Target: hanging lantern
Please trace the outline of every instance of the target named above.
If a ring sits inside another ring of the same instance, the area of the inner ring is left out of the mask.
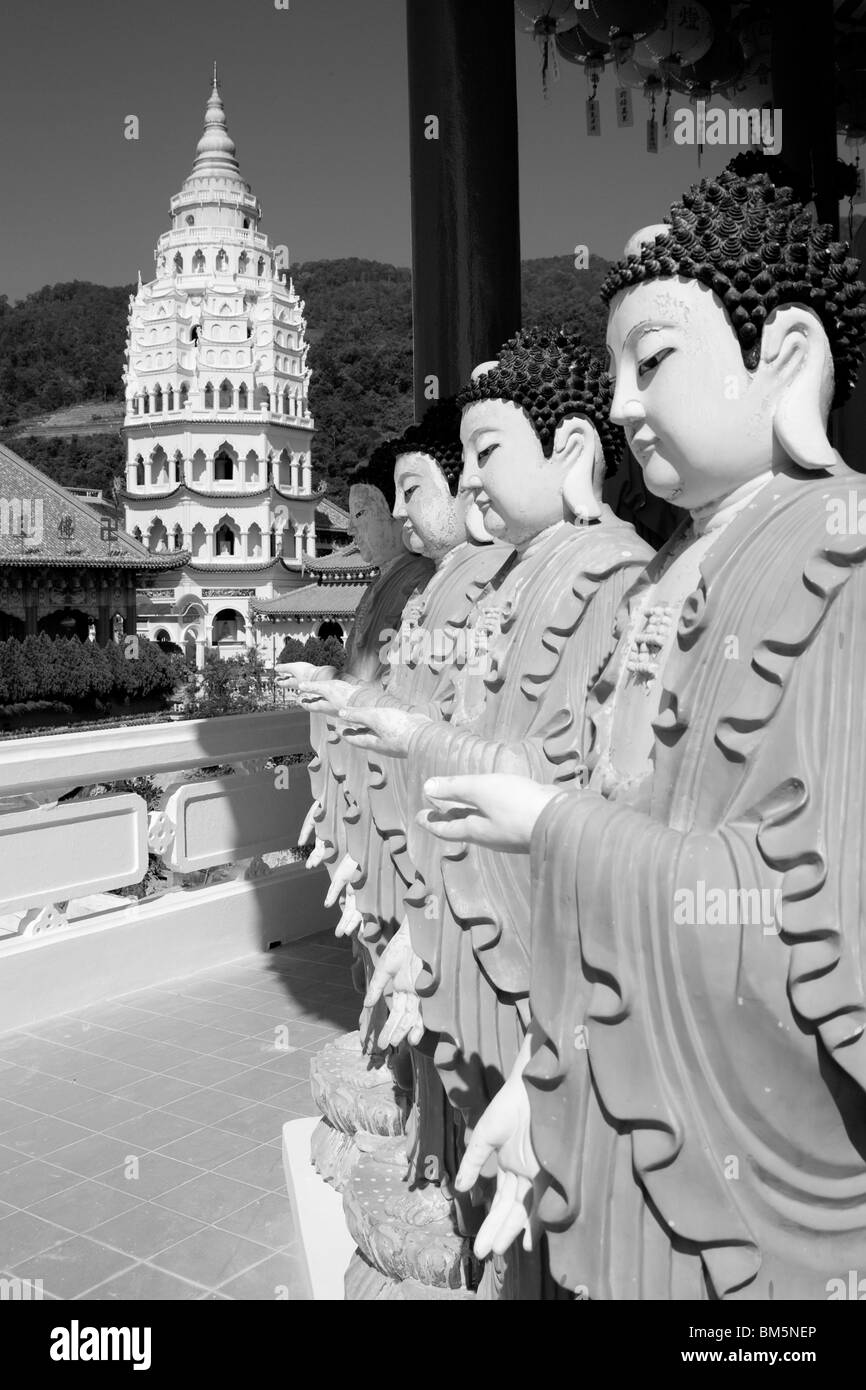
[[[741,44],[737,38],[728,33],[718,33],[704,57],[694,63],[680,66],[677,71],[676,78],[690,94],[699,88],[711,94],[729,87],[743,77],[745,60]]]
[[[557,59],[556,37],[560,33],[566,32],[577,24],[578,16],[572,0],[517,0],[517,9],[522,18],[530,21],[531,30],[541,53],[542,82],[545,99],[549,96],[549,77],[558,80],[559,74]]]
[[[583,31],[582,27],[579,25],[557,36],[556,47],[559,55],[566,61],[583,66],[590,57],[606,57],[609,49],[607,45],[591,38]]]
[[[623,85],[636,89],[645,89],[647,83],[654,80],[660,89],[662,85],[655,68],[638,63],[633,57],[617,65],[616,71],[618,82]]]
[[[553,32],[564,32],[578,23],[580,17],[572,0],[516,0],[516,5],[520,16],[528,25],[534,27],[540,21],[551,22],[555,27]]]
[[[611,44],[617,64],[630,58],[634,51],[635,42],[654,32],[664,23],[666,11],[666,0],[589,0],[589,8],[580,12],[579,21],[586,34],[598,41]]]
[[[670,0],[667,7],[664,24],[637,44],[633,55],[637,61],[644,64],[656,64],[665,67],[697,63],[707,52],[713,40],[714,28],[708,8],[696,0],[684,5],[680,0]]]
[[[762,66],[750,73],[746,71],[740,78],[722,89],[722,93],[732,104],[749,109],[773,105],[772,73],[769,66]]]

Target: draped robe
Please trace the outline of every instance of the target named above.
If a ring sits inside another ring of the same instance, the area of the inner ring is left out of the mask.
[[[529,958],[526,952],[530,910],[528,860],[462,845],[444,845],[415,824],[415,814],[424,807],[423,784],[429,776],[507,770],[566,785],[583,774],[581,752],[586,694],[612,650],[615,615],[624,592],[642,570],[653,552],[606,508],[602,524],[585,528],[562,522],[540,535],[523,551],[513,553],[475,603],[475,619],[495,618],[487,674],[472,673],[465,667],[452,673],[455,687],[450,719],[425,724],[410,741],[407,819],[409,855],[418,875],[406,901],[413,947],[425,964],[418,986],[425,1026],[440,1036],[435,1060],[451,1102],[472,1127],[513,1066],[528,1019]]]
[[[563,1287],[600,1299],[826,1299],[836,1280],[863,1266],[866,1238],[866,1013],[863,966],[866,883],[863,854],[866,797],[866,533],[835,536],[827,524],[830,504],[866,503],[865,482],[848,471],[840,477],[775,477],[733,522],[702,561],[700,583],[685,605],[665,664],[649,780],[619,796],[592,791],[601,762],[596,746],[591,787],[555,798],[536,824],[532,845],[531,1008],[538,1044],[524,1077],[531,1104],[533,1147],[551,1183],[539,1203],[554,1275]],[[629,653],[623,637],[589,704],[598,739],[616,748],[616,688]],[[775,927],[743,910],[745,890],[763,890],[778,908]],[[718,889],[729,904],[727,924],[699,908]],[[625,606],[631,607],[666,563],[663,550]],[[694,904],[689,923],[677,904]]]
[[[410,597],[427,584],[433,569],[432,561],[407,551],[387,563],[361,600],[348,644],[343,678],[356,683],[381,683],[389,669],[382,655],[386,640],[383,636],[397,624]],[[308,767],[313,799],[320,804],[315,823],[315,835],[327,845],[325,862],[331,877],[347,850],[343,817],[348,807],[363,793],[360,788],[352,792],[353,751],[341,740],[339,723],[329,716],[310,713],[310,740],[316,754]],[[359,992],[364,992],[369,978],[369,957],[355,939],[353,979]],[[380,1019],[362,1023],[362,1033],[374,1034]]]

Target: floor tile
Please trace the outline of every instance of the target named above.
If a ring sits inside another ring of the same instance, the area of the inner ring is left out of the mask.
[[[78,1176],[43,1160],[31,1160],[3,1175],[0,1185],[5,1200],[18,1208],[31,1208],[44,1199],[70,1188],[79,1182]]]
[[[168,1157],[206,1169],[212,1170],[256,1147],[255,1141],[221,1130],[210,1128],[202,1128],[162,1148],[160,1152]]]
[[[285,1090],[289,1082],[284,1074],[268,1072],[267,1068],[263,1067],[215,1084],[213,1089],[251,1101],[265,1102],[278,1093]]]
[[[109,1036],[109,1030],[83,1018],[72,1015],[64,1015],[28,1030],[29,1034],[45,1041],[88,1048],[100,1038]]]
[[[220,1121],[218,1129],[253,1140],[258,1144],[265,1144],[280,1139],[286,1119],[284,1111],[276,1106],[262,1103],[255,1103]]]
[[[100,1181],[121,1191],[128,1189],[131,1194],[143,1200],[154,1200],[169,1190],[202,1174],[202,1168],[167,1157],[160,1153],[146,1153],[139,1158],[135,1176],[127,1176],[125,1170],[118,1170],[101,1176]]]
[[[4,1174],[17,1167],[26,1161],[27,1156],[13,1149],[9,1148],[4,1145],[0,1145],[0,1174]]]
[[[20,1277],[41,1278],[45,1289],[62,1299],[74,1299],[132,1263],[128,1255],[99,1244],[85,1236],[74,1236],[50,1249],[24,1259],[13,1268],[12,1272]]]
[[[143,1080],[147,1074],[144,1070],[125,1062],[106,1061],[94,1057],[86,1070],[79,1072],[82,1083],[99,1092],[113,1093],[137,1081]]]
[[[0,1100],[0,1143],[2,1143],[2,1136],[7,1132],[28,1121],[36,1120],[40,1113],[22,1104],[4,1100]]]
[[[196,1061],[183,1064],[171,1071],[169,1075],[198,1086],[213,1086],[222,1081],[241,1075],[247,1068],[240,1064],[215,1057],[202,1057]]]
[[[237,1040],[212,1054],[216,1057],[245,1064],[251,1067],[264,1065],[273,1060],[291,1055],[294,1049],[286,1046],[279,1046],[273,1036],[257,1036]]]
[[[209,1172],[163,1194],[157,1199],[159,1204],[209,1224],[213,1224],[243,1207],[261,1195],[259,1188],[215,1172]]]
[[[140,1202],[137,1206],[96,1226],[89,1233],[91,1238],[116,1248],[140,1260],[148,1259],[205,1227],[202,1223],[187,1216],[149,1202]]]
[[[319,1049],[301,1049],[275,1057],[263,1064],[264,1070],[283,1077],[285,1087],[291,1086],[293,1080],[302,1081],[309,1081],[311,1061]]]
[[[106,1135],[95,1133],[53,1153],[51,1157],[52,1163],[76,1173],[83,1177],[91,1178],[106,1174],[122,1173],[130,1153],[130,1146]]]
[[[38,1254],[69,1238],[68,1232],[52,1223],[40,1219],[27,1212],[16,1212],[0,1220],[0,1266],[17,1273],[14,1267],[21,1261]]]
[[[31,1213],[77,1234],[87,1233],[94,1227],[139,1205],[139,1200],[131,1191],[112,1188],[99,1182],[85,1180],[40,1201],[30,1208]]]
[[[274,1254],[244,1273],[231,1279],[219,1287],[219,1292],[236,1300],[257,1301],[304,1301],[309,1299],[308,1287],[299,1261],[288,1254]]]
[[[237,1113],[240,1106],[238,1097],[225,1092],[207,1088],[203,1088],[164,1107],[165,1113],[196,1121],[198,1126],[216,1125],[228,1115]]]
[[[86,1129],[102,1132],[117,1124],[148,1112],[145,1107],[116,1094],[106,1094],[94,1092],[92,1099],[80,1102],[62,1112],[63,1120],[79,1125]]]
[[[189,1282],[145,1263],[139,1263],[90,1290],[83,1296],[86,1301],[177,1301],[194,1300],[203,1297],[201,1285]]]
[[[124,1087],[113,1094],[120,1098],[128,1100],[150,1109],[162,1107],[196,1092],[198,1085],[176,1077],[158,1074]]]
[[[133,1150],[160,1150],[166,1145],[191,1133],[200,1127],[198,1122],[169,1114],[163,1110],[150,1110],[134,1118],[123,1121],[109,1129],[109,1134],[125,1144],[131,1145]]]
[[[286,1181],[280,1149],[271,1145],[262,1145],[242,1156],[220,1166],[216,1171],[218,1175],[231,1177],[270,1191],[286,1191]]]
[[[3,1143],[5,1147],[32,1158],[44,1157],[63,1147],[87,1136],[88,1132],[85,1128],[68,1122],[64,1117],[40,1116],[4,1134]]]
[[[205,1227],[198,1232],[154,1257],[151,1262],[158,1267],[208,1286],[215,1288],[260,1262],[270,1253],[261,1245],[213,1227]]]
[[[296,1239],[297,1234],[288,1198],[277,1193],[270,1193],[253,1201],[250,1205],[214,1222],[219,1228],[268,1246],[275,1250],[282,1250]]]

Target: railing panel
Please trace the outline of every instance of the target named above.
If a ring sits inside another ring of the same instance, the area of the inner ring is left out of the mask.
[[[160,816],[154,816],[152,823],[157,835],[166,835],[165,848],[161,849],[163,861],[170,869],[185,872],[201,870],[294,846],[310,800],[309,785],[305,769],[298,769],[290,780],[288,767],[280,767],[248,776],[222,778],[183,786],[170,795]]]
[[[141,881],[148,865],[146,803],[134,793],[108,796],[0,816],[0,912],[13,912],[119,888]]]

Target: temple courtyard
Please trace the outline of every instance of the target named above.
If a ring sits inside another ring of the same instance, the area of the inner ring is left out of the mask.
[[[281,1130],[287,1120],[316,1114],[308,1081],[311,1057],[332,1037],[356,1028],[360,1003],[350,981],[351,948],[327,933],[105,1002],[0,1038],[0,1278],[27,1281],[47,1299],[288,1300],[305,1297],[281,1154]]]

